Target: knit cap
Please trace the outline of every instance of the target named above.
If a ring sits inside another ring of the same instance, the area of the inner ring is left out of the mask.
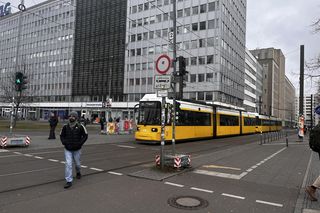
[[[73,111],[69,113],[69,117],[72,116],[76,118],[78,118],[78,113],[75,111]]]

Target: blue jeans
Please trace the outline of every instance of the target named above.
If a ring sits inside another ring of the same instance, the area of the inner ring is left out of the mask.
[[[74,159],[75,162],[76,173],[80,172],[81,166],[80,158],[81,154],[81,150],[74,151],[70,151],[65,149],[64,151],[65,155],[65,178],[67,182],[72,182],[73,180],[72,169],[72,165]]]

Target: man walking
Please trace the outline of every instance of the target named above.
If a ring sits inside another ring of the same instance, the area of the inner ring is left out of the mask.
[[[64,152],[65,156],[65,175],[66,183],[64,187],[66,189],[72,186],[73,177],[72,174],[72,167],[73,159],[75,162],[76,174],[76,178],[79,179],[81,178],[81,161],[80,163],[81,149],[82,145],[85,143],[88,137],[87,131],[85,127],[79,123],[77,121],[78,116],[77,112],[73,111],[69,114],[69,121],[67,124],[63,126],[60,136],[61,141],[65,148]]]

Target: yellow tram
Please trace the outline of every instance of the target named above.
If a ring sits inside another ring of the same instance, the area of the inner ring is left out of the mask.
[[[176,100],[176,121],[175,134],[176,140],[190,140],[240,135],[247,134],[253,134],[258,132],[281,131],[281,120],[253,113],[245,112],[241,110],[229,107],[220,106],[194,101]],[[135,133],[135,139],[138,141],[153,142],[160,142],[161,138],[161,99],[154,94],[147,94],[141,99],[139,103],[137,125],[137,130]],[[172,113],[173,100],[166,97],[165,112],[165,137],[166,141],[172,141],[172,119],[174,115]]]

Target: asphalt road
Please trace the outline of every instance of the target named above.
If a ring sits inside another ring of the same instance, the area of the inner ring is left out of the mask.
[[[90,212],[183,212],[246,212],[270,213],[293,212],[297,211],[297,201],[301,196],[301,192],[310,160],[311,153],[306,142],[297,142],[294,137],[290,138],[289,148],[285,146],[284,138],[261,145],[259,141],[259,135],[253,135],[183,143],[178,143],[176,147],[177,153],[191,154],[191,168],[178,171],[161,171],[154,166],[155,155],[159,154],[160,146],[136,143],[132,135],[100,135],[94,129],[89,132],[89,138],[82,151],[83,179],[74,181],[73,186],[67,190],[63,189],[64,182],[64,163],[63,148],[58,140],[46,140],[46,132],[31,133],[32,143],[29,148],[14,147],[0,150],[0,212]],[[165,150],[170,152],[172,145],[166,145]],[[175,200],[180,205],[174,207]]]

